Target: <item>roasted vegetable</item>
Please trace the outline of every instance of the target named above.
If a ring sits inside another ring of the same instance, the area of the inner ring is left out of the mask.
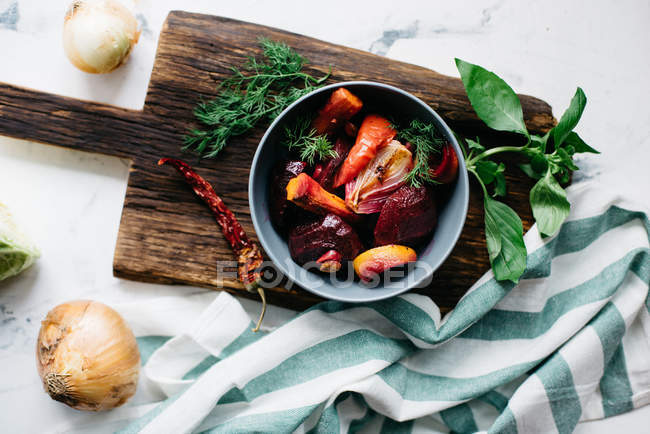
[[[430,188],[424,186],[417,188],[406,185],[390,195],[383,205],[374,232],[375,245],[379,246],[391,244],[397,244],[413,246],[427,239],[431,236],[437,222],[437,214],[433,194]]]
[[[390,143],[395,136],[397,132],[391,127],[391,123],[385,118],[375,114],[371,114],[366,116],[359,129],[355,144],[348,154],[335,179],[334,187],[338,187],[347,183],[356,177],[359,172],[376,156],[378,150]]]
[[[324,188],[330,192],[333,188],[334,180],[337,170],[344,160],[351,147],[351,143],[347,140],[343,138],[338,138],[334,145],[334,151],[336,152],[336,156],[325,161],[316,166],[312,177]]]
[[[430,160],[429,162],[430,166],[429,173],[430,177],[436,182],[444,184],[451,183],[456,179],[458,171],[458,158],[453,148],[450,144],[446,144],[443,148],[440,161],[437,163]]]
[[[289,221],[288,214],[289,206],[292,206],[287,199],[286,187],[290,180],[304,171],[307,164],[301,161],[290,160],[278,163],[274,168],[272,175],[272,181],[270,185],[270,214],[272,222],[280,229],[286,228]]]
[[[290,232],[288,244],[291,256],[300,266],[312,261],[317,261],[323,264],[320,268],[324,271],[341,266],[341,261],[348,261],[353,259],[363,247],[359,237],[351,226],[338,216],[334,214],[328,214],[313,222],[297,226]]]
[[[362,101],[356,96],[344,88],[340,88],[332,93],[325,106],[320,110],[318,116],[312,121],[312,127],[316,130],[318,134],[332,134],[340,127],[344,126],[346,121],[351,118],[360,111],[363,105]]]
[[[358,127],[353,123],[349,121],[347,122],[346,122],[344,126],[344,130],[345,134],[352,138],[356,138],[356,137],[358,133]]]
[[[415,261],[417,258],[416,252],[412,249],[405,246],[393,244],[374,248],[366,251],[357,256],[353,262],[355,271],[362,281],[369,281],[383,272],[391,268]]]
[[[339,271],[342,265],[341,263],[342,257],[341,253],[336,250],[330,250],[321,256],[316,262],[320,264],[319,270],[325,272],[335,272]]]
[[[305,173],[301,173],[296,177],[290,180],[286,187],[287,199],[299,206],[307,210],[316,214],[324,215],[331,213],[335,214],[350,222],[358,221],[360,217],[348,208],[343,199],[333,194],[328,192],[322,187],[312,178]]]
[[[413,165],[411,152],[397,141],[392,141],[391,143],[379,150],[377,154],[370,162],[358,175],[356,179],[346,184],[346,203],[350,209],[359,214],[370,214],[380,211],[386,199],[396,190],[405,184],[406,177]]]

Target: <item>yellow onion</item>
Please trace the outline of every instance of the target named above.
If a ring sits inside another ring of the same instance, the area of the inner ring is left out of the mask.
[[[123,63],[138,40],[140,34],[137,21],[131,11],[115,0],[77,0],[71,4],[66,14],[64,21],[63,40],[65,53],[71,62],[81,70],[91,73],[106,73],[112,71]]]
[[[102,303],[91,301],[74,301],[59,305],[50,311],[42,322],[37,342],[37,367],[46,392],[54,399],[76,409],[97,411],[110,409],[123,404],[135,393],[139,373],[140,357],[135,337],[130,329],[118,313]]]
[[[370,214],[381,211],[384,202],[393,192],[405,184],[405,178],[413,166],[412,153],[398,141],[394,140],[379,150],[376,155],[358,175],[355,179],[346,184],[345,193],[345,201],[349,208],[358,214]]]

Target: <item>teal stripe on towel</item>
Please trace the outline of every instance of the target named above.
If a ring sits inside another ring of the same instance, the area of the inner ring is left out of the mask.
[[[460,401],[469,399],[487,392],[522,375],[536,365],[540,361],[532,361],[501,369],[482,376],[463,378],[456,378],[424,374],[409,369],[400,363],[396,363],[386,368],[377,374],[385,382],[399,393],[405,400],[422,401]]]
[[[307,432],[310,434],[336,434],[340,433],[340,422],[337,407],[337,405],[351,396],[351,392],[344,392],[337,397],[334,402],[323,410],[316,425],[312,429]]]
[[[205,358],[198,364],[183,376],[183,380],[192,379],[196,379],[216,363],[221,360],[229,356],[250,344],[262,338],[266,333],[264,332],[252,332],[253,323],[251,322],[249,327],[244,330],[240,335],[222,350],[218,357],[210,355]]]
[[[172,336],[159,336],[151,335],[149,336],[141,336],[136,338],[136,339],[140,353],[141,363],[144,366],[152,354],[169,340]]]
[[[604,359],[604,374],[600,382],[600,389],[605,417],[616,415],[633,409],[632,396],[633,395],[627,372],[624,352],[621,342],[626,329],[624,319],[614,304],[610,302],[605,307],[591,323],[602,343]]]
[[[541,312],[527,312],[493,309],[485,315],[470,328],[463,332],[459,337],[487,340],[530,339],[543,335],[553,326],[559,317],[580,306],[608,298],[616,292],[631,268],[647,259],[648,249],[638,248],[631,251],[622,258],[603,269],[600,273],[591,279],[575,287],[564,291],[548,299]],[[508,327],[502,327],[501,324],[508,324]]]
[[[198,364],[184,375],[182,379],[185,380],[189,380],[196,379],[216,363],[221,360],[214,356],[210,355],[206,357]]]
[[[494,390],[492,390],[477,398],[479,400],[488,404],[492,405],[499,413],[503,412],[506,408],[508,404],[509,399],[504,395]]]
[[[514,415],[510,408],[506,408],[496,420],[494,424],[489,428],[488,434],[517,434],[518,432],[515,416]]]
[[[443,421],[450,429],[452,433],[465,434],[474,433],[478,431],[478,428],[476,424],[472,410],[467,404],[460,404],[440,412],[440,415]]]
[[[605,368],[605,373],[600,382],[600,388],[602,396],[605,417],[609,417],[633,410],[632,391],[630,384],[622,345],[619,345],[610,361]]]
[[[391,362],[396,361],[412,352],[414,347],[410,341],[387,338],[368,330],[357,330],[347,334],[331,339],[308,348],[284,360],[281,364],[252,380],[242,389],[231,389],[228,393],[231,399],[219,403],[246,401],[250,401],[262,395],[273,391],[303,383],[312,380],[336,370],[358,365],[371,360],[385,360]],[[363,348],[363,353],[357,350]]]
[[[122,430],[117,432],[116,434],[134,434],[138,433],[143,429],[154,419],[168,407],[178,399],[185,391],[181,391],[176,394],[170,397],[163,401],[158,405],[148,412],[143,416],[137,419],[132,423]]]
[[[411,421],[399,422],[386,417],[383,422],[381,429],[380,434],[410,434],[412,431],[413,423],[412,419]]]
[[[572,432],[577,424],[582,412],[580,401],[574,386],[573,377],[568,364],[558,351],[553,356],[538,369],[536,373],[544,386],[550,405],[557,430],[561,434],[568,434]]]
[[[230,433],[258,432],[281,433],[288,432],[292,432],[301,425],[318,405],[311,405],[298,408],[294,408],[286,410],[245,416],[235,418],[200,432],[203,434]]]
[[[363,430],[369,424],[377,417],[382,417],[369,407],[365,399],[361,394],[357,393],[353,393],[352,395],[358,405],[363,408],[366,408],[366,412],[360,417],[352,420],[348,430],[348,434],[355,434]]]

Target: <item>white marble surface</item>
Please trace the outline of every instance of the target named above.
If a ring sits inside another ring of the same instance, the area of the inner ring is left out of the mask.
[[[371,2],[330,1],[325,4],[300,1],[260,1],[240,0],[231,2],[163,0],[140,0],[124,2],[135,9],[144,31],[128,65],[108,76],[90,76],[74,69],[63,55],[60,33],[67,0],[0,0],[0,81],[50,92],[133,108],[142,107],[159,32],[168,10],[178,9],[215,14],[265,24],[426,66],[456,76],[452,58],[459,57],[488,67],[504,77],[517,91],[537,95],[550,102],[559,117],[579,84],[590,99],[578,130],[585,140],[604,154],[580,158],[576,180],[597,177],[649,205],[650,113],[646,101],[650,93],[650,3],[646,1],[549,1],[532,4],[512,0],[466,1],[409,1],[375,0]],[[37,265],[20,276],[0,283],[0,430],[4,432],[47,432],[76,413],[49,399],[41,390],[34,363],[34,346],[40,320],[53,305],[76,298],[91,298],[112,303],[182,292],[193,293],[202,289],[142,284],[113,278],[111,264],[128,172],[126,161],[0,137],[0,200],[9,206],[23,227],[42,249],[43,255]],[[578,425],[578,432],[643,432],[650,414],[647,407],[617,418]],[[272,309],[267,326],[283,321],[289,313]],[[253,302],[244,302],[252,311],[258,308]]]

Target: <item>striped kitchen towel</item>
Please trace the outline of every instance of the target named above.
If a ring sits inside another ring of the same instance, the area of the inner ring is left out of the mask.
[[[114,411],[100,423],[132,433],[229,432],[468,432],[485,431],[498,433],[571,432],[579,421],[602,418],[625,412],[650,403],[650,221],[643,207],[592,183],[569,188],[572,213],[556,236],[542,241],[535,227],[525,237],[529,254],[527,269],[519,285],[494,281],[491,271],[478,281],[444,319],[431,299],[413,293],[370,304],[321,303],[268,333],[252,333],[250,319],[237,300],[228,294],[157,300],[136,306],[119,306],[139,337],[146,381],[160,390],[167,399],[152,404],[136,398],[129,406]],[[206,308],[206,296],[214,300]]]

